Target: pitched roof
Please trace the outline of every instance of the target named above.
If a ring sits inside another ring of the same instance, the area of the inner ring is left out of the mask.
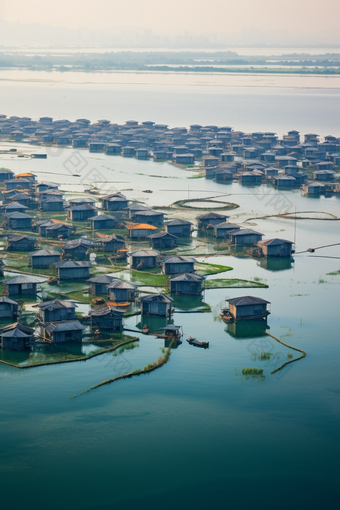
[[[160,294],[148,294],[140,297],[139,300],[143,302],[148,302],[155,301],[165,303],[171,303],[173,300],[173,298],[167,296],[162,293],[158,293]]]
[[[58,263],[56,266],[56,268],[63,268],[61,269],[70,268],[77,268],[81,267],[86,268],[90,268],[92,267],[92,263],[91,262],[83,261],[66,261],[64,262]]]
[[[3,280],[4,285],[16,284],[35,283],[39,283],[43,280],[34,276],[25,275],[21,275],[16,277],[8,279]]]
[[[170,237],[174,239],[176,239],[178,238],[174,235],[168,232],[158,232],[160,233],[153,234],[147,237],[150,239],[157,239],[165,237]]]
[[[163,263],[196,263],[197,261],[194,257],[188,256],[181,256],[175,255],[173,256],[168,256],[163,259]]]
[[[177,275],[170,278],[170,281],[183,282],[200,282],[205,279],[205,277],[200,275],[189,273],[182,273],[184,274]]]
[[[98,310],[90,310],[88,315],[96,317],[99,316],[103,316],[111,314],[116,315],[120,317],[122,317],[124,313],[124,311],[118,309],[110,306],[105,306],[105,307],[97,309]]]
[[[137,287],[137,285],[130,282],[125,281],[118,279],[116,279],[112,281],[112,283],[106,288],[111,289],[111,288],[130,289],[136,289]]]
[[[91,240],[90,240],[83,238],[79,238],[81,239],[77,239],[66,242],[63,247],[65,249],[71,249],[76,248],[80,246],[83,246],[89,248],[95,245],[94,244]]]
[[[218,219],[220,218],[221,220],[228,217],[226,214],[220,214],[212,212],[211,212],[204,214],[197,217],[200,220],[205,219],[209,220],[210,219]]]
[[[41,257],[48,256],[56,256],[61,257],[62,254],[59,252],[52,250],[39,250],[29,254],[28,257],[32,257],[43,256]]]
[[[115,217],[103,214],[101,214],[87,219],[90,221],[92,220],[99,221],[104,221],[110,219],[116,221],[116,219]]]
[[[12,212],[14,213],[6,213],[4,216],[9,219],[31,219],[32,221],[32,216],[28,215],[24,213],[16,212]]]
[[[271,245],[271,246],[284,244],[288,244],[292,245],[294,243],[290,241],[278,238],[274,238],[272,239],[264,240],[259,242],[259,244],[263,245],[267,245],[267,246]]]
[[[81,331],[87,328],[78,321],[76,320],[74,321],[66,321],[55,323],[48,323],[42,324],[43,328],[47,330],[49,333],[56,332],[80,331]]]
[[[231,230],[239,229],[240,228],[238,225],[227,222],[223,222],[216,225],[215,225],[214,229],[218,229]]]
[[[170,226],[187,225],[192,225],[193,223],[187,220],[179,219],[173,219],[175,220],[171,220],[166,223],[166,226]]]
[[[130,253],[131,257],[156,257],[160,255],[160,252],[156,250],[148,249],[141,249],[134,252]]]
[[[52,300],[39,303],[37,305],[33,305],[42,309],[46,309],[49,311],[58,310],[56,309],[70,308],[74,309],[78,306],[73,302],[71,301],[61,300],[55,299],[57,300]]]
[[[19,203],[14,201],[9,204],[5,206],[5,210],[7,211],[11,209],[19,209],[23,210],[28,209],[28,207],[23,205]]]
[[[10,325],[4,327],[0,329],[0,336],[4,336],[4,332],[6,334],[7,332],[14,331],[16,330],[26,334],[28,336],[33,334],[35,330],[17,322]]]
[[[0,304],[3,303],[17,305],[18,307],[18,303],[15,301],[5,296],[0,296]]]
[[[115,280],[119,280],[118,278],[110,275],[101,275],[99,276],[93,277],[87,280],[87,282],[96,283],[109,284],[113,282]]]
[[[236,306],[242,306],[256,304],[266,304],[270,303],[270,302],[260,298],[251,296],[242,296],[244,297],[239,297],[231,299],[227,299],[226,301],[230,304]]]
[[[37,240],[36,237],[24,235],[20,236],[9,236],[8,235],[7,240],[9,243],[18,242],[24,240],[28,240],[34,242]]]
[[[263,236],[264,234],[258,232],[251,229],[241,229],[233,231],[230,233],[234,236],[252,235],[258,235]]]

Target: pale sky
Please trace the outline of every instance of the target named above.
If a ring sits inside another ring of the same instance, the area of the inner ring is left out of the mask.
[[[233,32],[250,27],[269,30],[286,30],[309,34],[314,31],[332,31],[340,27],[340,0],[287,0],[283,1],[273,0],[133,0],[58,0],[53,2],[49,0],[0,0],[0,19],[11,22],[32,23],[37,22],[56,26],[99,28],[123,26],[136,26],[150,28],[156,32],[175,33],[186,30],[192,33],[210,33]]]

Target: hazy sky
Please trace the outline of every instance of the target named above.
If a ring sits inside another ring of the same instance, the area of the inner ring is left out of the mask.
[[[340,0],[287,0],[280,2],[276,0],[172,0],[168,1],[162,0],[58,0],[54,2],[50,0],[0,0],[0,18],[12,22],[30,23],[37,22],[56,26],[100,28],[115,26],[138,26],[152,29],[157,32],[173,33],[186,30],[192,33],[210,33],[233,32],[249,27],[273,30],[289,30],[302,33],[310,33],[314,31],[332,31],[340,26]]]

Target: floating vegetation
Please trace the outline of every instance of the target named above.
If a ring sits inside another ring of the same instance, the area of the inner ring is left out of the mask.
[[[260,282],[240,279],[214,279],[210,280],[205,280],[205,289],[229,288],[268,288],[268,285]]]
[[[202,275],[211,275],[229,271],[233,269],[232,267],[228,266],[219,265],[215,264],[211,264],[203,262],[200,262],[195,265],[195,267],[197,274]]]
[[[266,361],[270,360],[273,355],[274,357],[274,354],[270,352],[261,352],[260,354],[254,353],[252,356],[252,360],[257,361]]]
[[[328,273],[325,274],[330,275],[334,276],[333,275],[335,276],[336,275],[340,275],[340,268],[339,270]]]
[[[278,371],[282,370],[285,366],[289,364],[297,361],[305,357],[306,356],[306,352],[302,350],[289,345],[283,342],[269,333],[268,332],[264,333],[269,336],[278,342],[287,347],[294,350],[302,353],[302,355],[298,358],[294,359],[290,359],[290,360],[284,363],[279,367],[271,372],[271,374],[273,374]],[[290,336],[288,334],[284,336]],[[288,359],[288,354],[287,357]]]
[[[287,355],[287,359],[290,359],[288,360],[293,359],[293,354],[292,353],[288,353]]]
[[[242,374],[245,375],[262,375],[263,373],[263,369],[251,368],[246,368],[242,369]]]

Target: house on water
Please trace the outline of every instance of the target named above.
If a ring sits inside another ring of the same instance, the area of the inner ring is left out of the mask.
[[[139,300],[141,304],[141,315],[150,315],[171,316],[171,306],[173,299],[161,293],[159,294],[152,294],[140,296]]]
[[[266,320],[268,315],[270,314],[270,303],[263,299],[251,296],[244,296],[231,299],[227,299],[229,306],[228,308],[223,310],[221,314],[221,318],[228,322],[231,320],[253,320],[262,319]]]
[[[216,238],[229,238],[230,236],[230,232],[240,229],[238,225],[227,222],[223,222],[214,226],[214,233]]]
[[[101,198],[102,206],[104,210],[111,211],[120,211],[127,208],[128,206],[128,199],[124,196],[120,194],[111,194],[113,195],[108,195]]]
[[[179,219],[175,219],[166,223],[165,228],[168,233],[178,237],[189,237],[191,234],[192,222],[191,222],[187,220]]]
[[[98,240],[99,243],[104,252],[111,252],[111,253],[121,249],[125,247],[125,242],[124,238],[119,236],[114,235],[110,235],[112,236],[103,237]]]
[[[91,325],[92,329],[108,330],[114,332],[123,332],[123,317],[124,311],[118,309],[110,306],[106,306],[95,310],[90,310],[89,314],[91,318]]]
[[[109,302],[122,303],[130,302],[135,300],[138,294],[137,285],[133,284],[134,283],[124,281],[119,279],[114,279],[111,284],[107,286],[107,292]]]
[[[273,238],[275,239],[264,240],[257,243],[260,248],[261,248],[262,252],[265,257],[290,257],[292,253],[292,248],[293,242],[286,240],[277,238]]]
[[[133,269],[137,269],[154,268],[158,266],[158,257],[160,256],[160,252],[156,250],[148,249],[142,249],[130,254],[131,260],[131,266]]]
[[[176,255],[172,256],[164,257],[161,263],[163,273],[168,275],[184,273],[194,273],[195,271],[194,264],[198,261],[194,257],[186,256],[181,256]]]
[[[34,341],[34,329],[25,326],[18,323],[15,323],[0,329],[0,344],[2,349],[4,349],[20,351],[31,346]]]
[[[32,268],[48,268],[51,264],[55,264],[61,261],[61,253],[53,250],[39,250],[29,254],[28,257],[30,260],[30,264]]]
[[[220,214],[212,212],[211,212],[204,214],[197,217],[198,223],[198,227],[201,228],[213,228],[214,226],[220,224],[218,223],[226,222],[228,217],[226,214]]]
[[[34,250],[35,246],[37,240],[36,237],[24,235],[22,236],[8,236],[7,239],[8,246],[7,247],[7,251],[28,252]]]
[[[90,285],[90,293],[94,295],[107,295],[107,287],[114,281],[119,279],[110,275],[101,275],[99,276],[93,277],[86,281],[91,284]]]
[[[257,244],[263,238],[263,234],[253,230],[249,229],[240,229],[235,231],[235,230],[230,233],[231,244],[238,246],[251,246]]]
[[[67,208],[67,214],[68,220],[78,222],[83,222],[87,221],[92,217],[96,215],[97,213],[96,209],[92,206],[88,204],[85,204],[76,206],[72,207]]]
[[[150,235],[151,235],[152,231],[157,230],[157,227],[147,224],[131,224],[126,226],[126,227],[129,231],[131,240],[132,239],[145,239]]]
[[[89,221],[93,230],[104,230],[111,229],[115,228],[117,222],[115,217],[103,214],[101,214],[93,217],[89,218],[88,222]]]
[[[204,277],[196,274],[190,273],[186,273],[174,276],[169,279],[170,291],[171,295],[172,294],[200,295],[203,290]]]
[[[134,221],[138,222],[139,223],[145,223],[149,225],[160,226],[164,225],[164,213],[150,209],[146,210],[136,211],[134,215]]]
[[[32,227],[32,216],[28,215],[24,213],[16,212],[12,212],[14,213],[9,213],[4,215],[5,220],[4,223],[5,228],[15,230],[25,230],[30,231]]]
[[[177,238],[175,235],[171,234],[168,232],[158,232],[160,233],[153,234],[149,236],[148,237],[149,241],[151,245],[154,249],[173,249],[177,244]]]
[[[18,313],[18,308],[19,306],[17,302],[5,296],[0,296],[0,320],[4,319],[5,318],[16,318]]]
[[[91,262],[81,261],[68,261],[62,262],[57,264],[56,267],[58,271],[58,279],[61,280],[86,279],[88,279],[90,275],[89,271],[92,266]]]
[[[71,301],[65,300],[57,300],[45,301],[35,305],[39,310],[36,316],[43,322],[56,322],[61,321],[72,320],[76,319],[75,308],[76,310],[77,305]]]
[[[76,320],[71,321],[59,322],[55,322],[41,323],[40,328],[41,336],[48,342],[57,344],[61,343],[70,342],[82,342],[83,331],[86,327]]]
[[[80,238],[66,242],[63,247],[63,257],[70,256],[71,258],[75,258],[79,260],[85,260],[88,255],[88,250],[92,249],[96,246],[92,241],[84,238]]]
[[[28,208],[28,207],[23,205],[18,202],[12,202],[7,205],[4,208],[5,213],[20,212],[25,213],[25,212]]]
[[[42,280],[34,276],[26,275],[20,275],[13,278],[3,280],[4,288],[4,294],[8,295],[23,296],[35,296],[37,292],[37,285]]]

